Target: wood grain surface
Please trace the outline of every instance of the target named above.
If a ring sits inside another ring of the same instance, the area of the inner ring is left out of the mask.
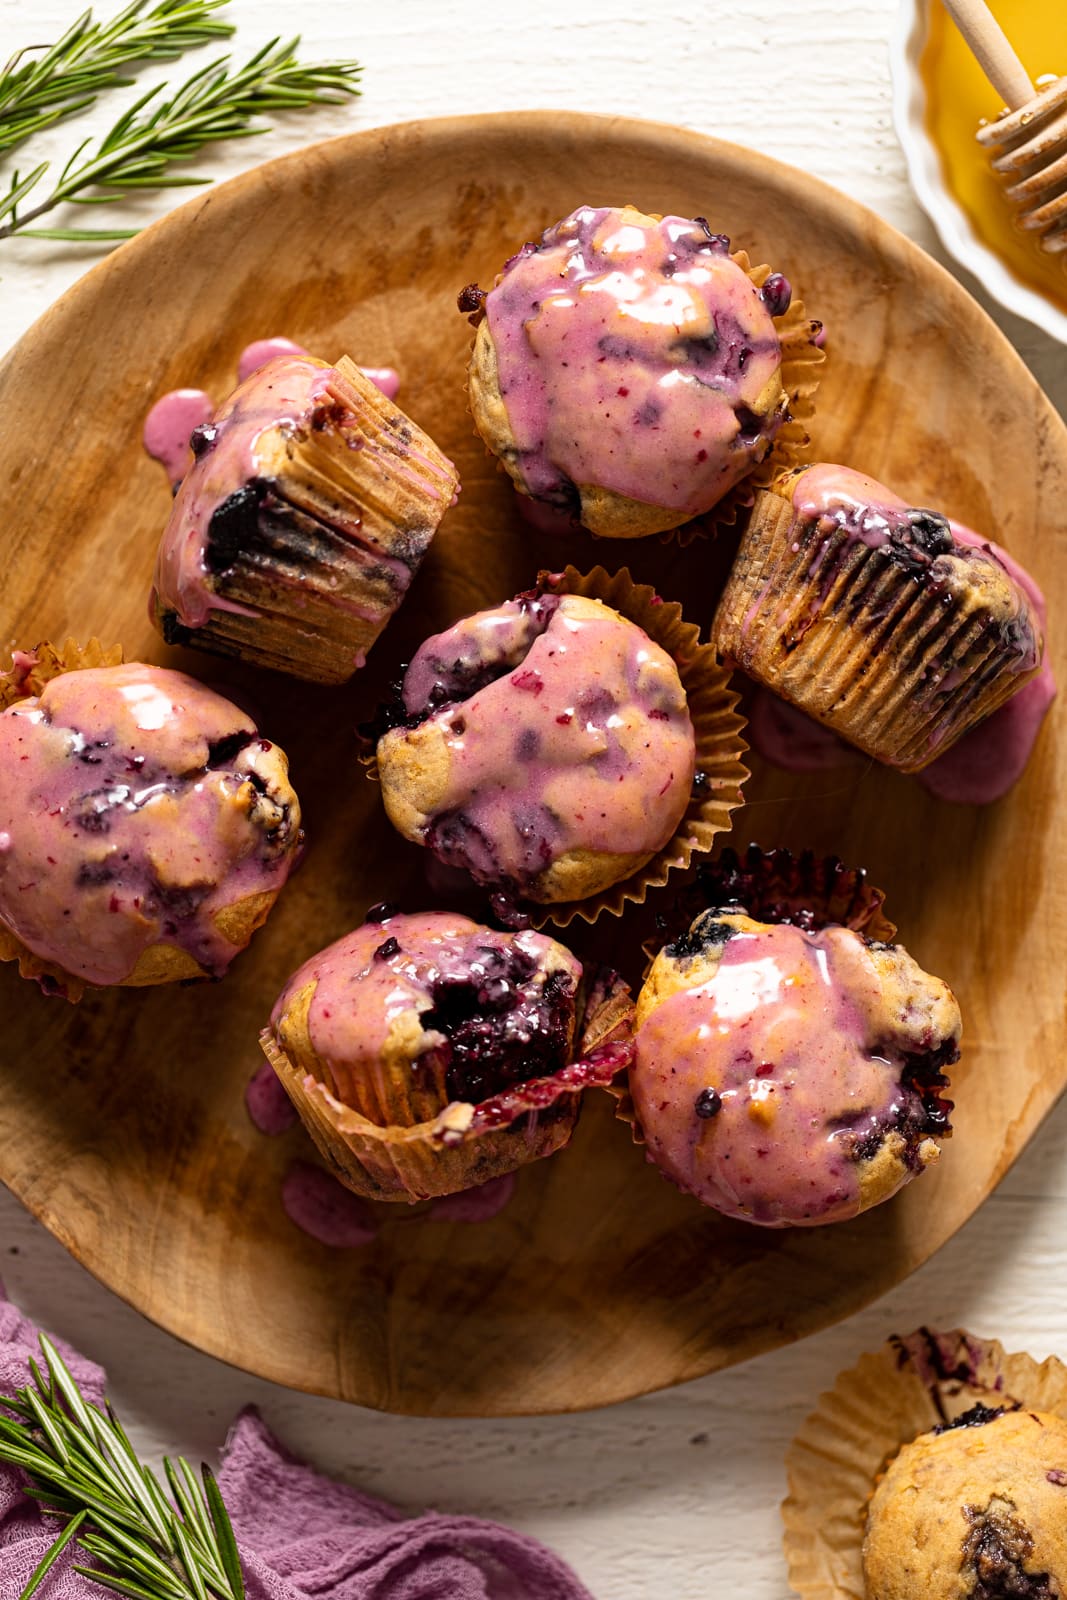
[[[1005,803],[981,812],[940,805],[911,781],[879,770],[799,779],[757,769],[734,836],[834,851],[870,866],[909,949],[959,991],[966,1029],[954,1139],[939,1168],[889,1206],[840,1228],[781,1234],[727,1223],[675,1193],[642,1161],[605,1101],[590,1105],[571,1148],[522,1174],[516,1198],[495,1222],[465,1231],[394,1214],[366,1251],[335,1253],[299,1234],[280,1209],[280,1183],[304,1136],[262,1139],[245,1118],[241,1090],[257,1064],[255,1034],[290,969],[382,898],[429,904],[420,852],[397,843],[357,765],[350,730],[424,633],[522,586],[561,550],[515,520],[508,489],[473,436],[462,387],[469,328],[453,307],[458,286],[490,277],[515,244],[583,200],[630,198],[651,209],[709,213],[742,246],[786,272],[831,333],[814,447],[1001,539],[1060,602],[1067,454],[1065,430],[1008,344],[949,277],[869,212],[803,175],[737,148],[651,124],[535,113],[414,125],[336,140],[256,170],[178,211],[99,267],[39,322],[0,367],[0,518],[9,544],[1,632],[26,644],[68,632],[123,640],[128,654],[184,666],[246,700],[291,757],[312,840],[307,862],[252,949],[216,988],[99,995],[69,1009],[1,971],[0,1176],[95,1273],[165,1327],[212,1353],[281,1382],[403,1412],[496,1414],[594,1406],[709,1371],[827,1324],[873,1298],[917,1266],[971,1214],[1014,1157],[1064,1084],[1062,982],[1055,955],[1067,915],[1051,826],[1064,774],[1055,717],[1024,780]],[[144,409],[164,388],[196,382],[223,393],[247,340],[284,331],[319,354],[399,367],[404,405],[458,462],[465,488],[402,612],[352,687],[323,691],[163,649],[145,621],[147,583],[168,495],[137,442]],[[566,550],[577,565],[626,563],[706,624],[731,545],[616,547],[578,538]],[[641,918],[630,916],[581,939],[638,972]]]

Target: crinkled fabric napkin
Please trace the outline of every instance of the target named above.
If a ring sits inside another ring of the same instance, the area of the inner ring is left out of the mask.
[[[589,1593],[562,1561],[535,1541],[509,1529],[476,1518],[429,1513],[413,1518],[387,1503],[325,1478],[286,1453],[256,1414],[248,1410],[237,1419],[227,1441],[218,1478],[236,1534],[245,1571],[248,1600],[593,1600]],[[0,1465],[0,1600],[15,1600],[60,1530],[22,1493],[20,1473]],[[0,1292],[0,1393],[9,1393],[29,1382],[28,1356],[38,1354],[37,1331]],[[106,1591],[71,1571],[72,1563],[91,1564],[68,1549],[49,1574],[35,1600],[103,1600]],[[87,1400],[101,1403],[105,1388],[104,1372],[72,1349],[55,1341]]]

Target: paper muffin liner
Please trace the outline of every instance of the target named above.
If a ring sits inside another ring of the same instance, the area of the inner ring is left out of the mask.
[[[248,661],[317,683],[342,684],[355,673],[400,606],[443,517],[459,489],[457,469],[428,435],[377,388],[348,357],[340,358],[322,398],[345,412],[345,433],[329,428],[298,433],[264,430],[256,449],[267,454],[260,475],[269,481],[277,510],[256,506],[249,514],[257,523],[256,537],[239,545],[228,568],[211,579],[209,587],[222,603],[200,627],[189,627],[154,595],[152,615],[166,641]]]
[[[560,574],[541,573],[538,583],[547,590],[599,600],[642,628],[675,662],[686,695],[696,740],[696,778],[689,804],[671,839],[636,873],[586,900],[533,905],[523,902],[535,926],[568,926],[576,917],[593,924],[602,914],[620,916],[627,904],[643,904],[650,889],[663,887],[672,873],[686,869],[693,857],[710,851],[716,836],[730,829],[732,812],[742,801],[742,787],[750,774],[740,758],[748,747],[742,735],[746,720],[736,710],[740,698],[730,685],[730,673],[719,664],[714,646],[699,643],[699,627],[684,620],[680,603],[664,601],[651,586],[635,583],[626,567],[611,575],[600,565],[583,575],[570,565]]]
[[[837,527],[821,536],[816,560],[809,541],[796,539],[792,500],[776,490],[761,490],[719,603],[711,634],[723,658],[875,759],[906,772],[916,771],[947,751],[960,736],[1010,698],[1029,676],[1014,670],[996,622],[982,605],[950,604],[886,554]]]
[[[975,1337],[958,1330],[942,1334],[924,1328],[904,1339],[893,1339],[880,1352],[864,1355],[856,1366],[842,1373],[801,1427],[786,1456],[789,1493],[782,1507],[785,1552],[791,1588],[803,1600],[865,1600],[862,1551],[868,1502],[880,1475],[904,1444],[980,1403],[995,1407],[1025,1407],[1067,1418],[1067,1367],[1054,1357],[1040,1364],[1026,1353],[1007,1353],[999,1342]]]
[[[84,646],[69,638],[60,647],[44,641],[29,651],[12,650],[10,667],[0,672],[0,713],[24,699],[36,697],[50,680],[71,671],[119,665],[123,659],[122,646],[103,647],[98,639],[92,637]],[[82,996],[86,986],[82,980],[34,954],[4,924],[0,922],[0,961],[17,961],[21,977],[36,981],[44,991],[76,1003]]]
[[[897,926],[884,915],[884,891],[870,883],[866,868],[850,868],[834,855],[819,857],[809,849],[797,854],[783,847],[766,850],[752,842],[741,857],[732,846],[724,847],[714,861],[701,863],[667,908],[656,913],[656,933],[642,944],[646,960],[642,976],[646,981],[655,957],[664,946],[686,933],[696,917],[708,909],[743,908],[754,920],[770,923],[789,922],[814,932],[831,925],[845,926],[874,940],[892,943]],[[626,1079],[608,1086],[616,1102],[616,1117],[630,1125],[635,1145],[646,1142],[638,1124]]]
[[[551,1154],[568,1143],[579,1116],[582,1094],[588,1088],[605,1087],[628,1066],[632,1055],[633,1003],[627,986],[612,970],[585,970],[578,994],[579,1058],[549,1076],[519,1084],[476,1105],[454,1101],[433,1118],[410,1126],[380,1126],[345,1105],[278,1045],[269,1027],[260,1034],[261,1047],[331,1171],[345,1186],[366,1199],[412,1203],[455,1193],[484,1183]]]
[[[782,354],[780,378],[788,400],[787,413],[766,456],[709,511],[659,536],[664,542],[677,541],[683,548],[699,538],[713,537],[721,529],[733,526],[753,505],[756,491],[769,485],[777,475],[803,463],[810,444],[810,427],[815,415],[815,397],[826,356],[822,343],[824,323],[809,316],[801,299],[794,296],[786,313],[774,319]],[[746,251],[731,251],[732,259],[760,289],[773,271],[768,264],[752,265]]]

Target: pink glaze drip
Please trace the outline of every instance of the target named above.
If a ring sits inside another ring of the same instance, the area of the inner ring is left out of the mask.
[[[260,475],[257,453],[260,438],[278,428],[295,430],[308,427],[318,404],[330,404],[336,380],[335,370],[308,357],[282,355],[256,368],[219,408],[200,441],[197,458],[181,484],[159,549],[155,577],[155,595],[163,612],[173,612],[187,628],[203,627],[211,611],[222,609],[252,615],[248,609],[224,598],[210,585],[206,559],[208,537],[213,516],[228,499]],[[372,553],[377,568],[388,568],[398,593],[405,593],[411,572],[403,562],[376,548]],[[334,525],[359,545],[360,519],[338,509]],[[365,450],[377,448],[366,442]]]
[[[192,466],[193,458],[189,441],[194,429],[210,423],[214,408],[210,396],[200,389],[179,389],[165,394],[150,410],[144,423],[143,442],[145,451],[162,465],[174,489]]]
[[[887,1006],[879,978],[863,941],[848,929],[832,926],[813,934],[782,924],[752,932],[736,932],[727,940],[715,975],[700,985],[672,993],[648,1015],[638,1030],[630,1090],[650,1156],[679,1186],[726,1215],[771,1226],[806,1225],[846,1219],[860,1210],[858,1171],[853,1151],[864,1138],[893,1126],[909,1092],[901,1087],[902,1052],[917,1049],[914,1026]],[[710,1089],[722,1100],[716,1115],[700,1115],[697,1101]]]
[[[237,372],[238,383],[242,383],[263,365],[272,360],[282,357],[301,357],[310,354],[304,347],[285,337],[269,337],[252,342],[243,349],[239,358]]]
[[[245,1092],[245,1104],[250,1119],[259,1132],[271,1137],[280,1136],[298,1120],[298,1114],[289,1097],[269,1062],[264,1062],[248,1081]]]
[[[512,1198],[516,1184],[516,1174],[508,1173],[479,1186],[437,1199],[432,1204],[429,1214],[431,1220],[452,1223],[477,1223],[491,1220],[503,1210]]]
[[[1057,691],[1051,661],[1045,652],[1038,672],[990,717],[970,730],[945,754],[914,775],[921,784],[940,799],[961,804],[989,804],[1003,797],[1021,776],[1030,757],[1046,713]],[[787,771],[808,772],[846,765],[856,760],[856,753],[828,729],[765,690],[756,689],[749,725],[751,741],[761,756]],[[875,480],[845,468],[821,464],[799,476],[794,487],[793,502],[804,517],[826,515],[845,503],[856,511],[867,506],[890,515],[908,504]],[[1047,628],[1047,604],[1042,590],[1030,574],[1005,549],[956,521],[946,519],[956,545],[980,551],[999,564],[1027,598],[1035,636],[1042,638]]]
[[[370,1207],[321,1168],[305,1161],[294,1161],[290,1167],[282,1184],[282,1205],[289,1219],[303,1232],[322,1244],[337,1249],[354,1249],[370,1243],[378,1232],[378,1223]]]
[[[696,222],[671,215],[651,226],[630,209],[583,207],[546,232],[539,245],[527,244],[508,264],[484,305],[496,353],[500,387],[525,484],[534,496],[569,504],[573,485],[597,486],[692,517],[708,510],[766,454],[782,412],[761,419],[751,411],[780,368],[781,350],[772,315],[761,293],[728,254],[728,241]],[[782,279],[776,309],[786,309],[789,290]]]
[[[415,718],[434,702],[434,688],[454,689],[489,668],[503,673],[474,694],[432,714],[449,754],[448,784],[425,834],[429,848],[485,883],[527,883],[568,852],[582,849],[620,855],[651,855],[668,840],[686,808],[695,774],[695,735],[674,661],[639,628],[603,606],[590,615],[587,602],[549,596],[535,601],[512,601],[469,617],[419,647],[404,679],[404,707]],[[394,730],[384,740],[405,739],[407,730]]]
[[[160,941],[186,951],[209,973],[221,976],[240,947],[227,940],[214,918],[248,896],[281,888],[290,869],[298,835],[296,820],[277,809],[279,755],[234,705],[181,673],[135,664],[66,673],[0,714],[0,831],[9,841],[0,858],[0,920],[38,956],[93,984],[116,984],[129,976],[142,952]],[[249,775],[260,780],[265,794],[258,798]]]
[[[531,931],[504,933],[485,928],[463,916],[442,912],[392,916],[360,927],[310,959],[292,975],[275,1006],[270,1020],[276,1033],[293,1000],[310,984],[315,985],[307,1015],[307,1027],[313,1051],[329,1072],[331,1092],[345,1104],[387,1106],[392,1098],[391,1073],[409,1070],[421,1056],[447,1043],[446,1033],[412,1022],[434,1011],[443,985],[475,983],[492,990],[485,1007],[487,1016],[504,999],[512,1008],[501,1014],[515,1040],[516,1027],[528,1037],[539,1028],[543,982],[550,972],[566,974],[572,996],[581,975],[581,963],[548,937]],[[512,968],[516,957],[528,963],[533,975],[525,985],[492,975],[493,957]],[[511,992],[497,989],[502,981]]]

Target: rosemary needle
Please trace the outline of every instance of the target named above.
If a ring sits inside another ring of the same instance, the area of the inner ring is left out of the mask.
[[[87,9],[52,46],[24,46],[0,71],[0,155],[56,122],[89,107],[101,91],[129,84],[132,80],[119,74],[121,66],[156,59],[172,59],[211,40],[230,36],[233,26],[213,16],[228,0],[159,0],[149,9],[148,0],[135,0],[108,22],[97,22]]]
[[[83,1398],[70,1371],[48,1339],[40,1335],[45,1371],[31,1361],[31,1383],[11,1396],[0,1396],[0,1462],[20,1468],[26,1475],[25,1492],[66,1525],[23,1589],[20,1600],[35,1594],[63,1550],[72,1540],[97,1563],[72,1568],[105,1590],[136,1600],[244,1600],[245,1590],[236,1542],[217,1481],[205,1465],[198,1476],[184,1459],[163,1464],[172,1495],[169,1499],[153,1471],[141,1463],[111,1406],[103,1410]]]
[[[297,38],[285,43],[275,39],[258,51],[243,67],[233,68],[229,57],[220,58],[197,72],[168,99],[159,99],[165,85],[149,91],[133,104],[88,154],[89,139],[74,151],[45,199],[20,210],[45,177],[49,163],[41,163],[25,174],[13,173],[6,193],[0,193],[0,239],[19,233],[25,237],[92,241],[128,238],[135,230],[68,227],[39,229],[29,226],[61,204],[104,205],[135,189],[153,189],[205,183],[207,178],[171,172],[172,164],[187,160],[207,144],[228,138],[247,137],[265,130],[255,119],[263,114],[341,101],[359,93],[357,63],[302,65],[296,58]]]

